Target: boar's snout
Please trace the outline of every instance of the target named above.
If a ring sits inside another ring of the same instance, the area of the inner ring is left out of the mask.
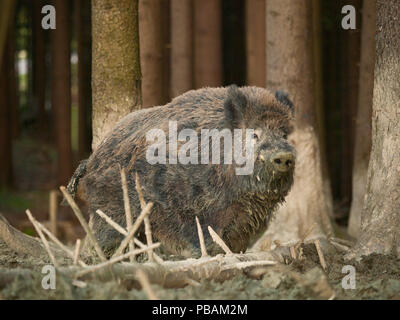
[[[282,172],[286,172],[293,168],[295,163],[295,157],[293,153],[285,151],[281,151],[272,155],[271,160],[273,166],[277,171]]]

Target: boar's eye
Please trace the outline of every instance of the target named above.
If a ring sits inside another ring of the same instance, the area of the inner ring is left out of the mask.
[[[284,140],[285,139],[289,138],[288,137],[288,136],[285,132],[283,135]]]
[[[257,134],[255,132],[252,137],[254,139],[258,140],[259,138]]]

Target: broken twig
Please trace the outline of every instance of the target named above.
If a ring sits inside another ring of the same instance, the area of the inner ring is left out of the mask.
[[[214,242],[218,244],[223,250],[226,254],[233,254],[231,250],[229,248],[225,243],[218,235],[210,226],[208,226],[208,230]]]

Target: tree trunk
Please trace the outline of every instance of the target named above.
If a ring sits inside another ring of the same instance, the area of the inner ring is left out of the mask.
[[[12,137],[11,132],[11,109],[8,73],[9,65],[9,56],[7,52],[9,42],[6,38],[6,40],[0,65],[1,65],[0,72],[0,169],[0,187],[10,186],[12,182],[12,145],[11,141]]]
[[[47,128],[45,106],[45,44],[44,31],[41,24],[42,18],[43,16],[41,12],[42,6],[44,5],[43,1],[40,0],[32,2],[32,6],[33,16],[32,20],[33,28],[33,56],[34,60],[33,67],[33,75],[34,81],[33,86],[34,104],[38,113],[39,130],[44,133]]]
[[[15,27],[15,20],[13,15],[10,21],[9,33],[7,54],[8,54],[8,84],[8,94],[9,98],[10,112],[11,138],[14,139],[18,137],[20,129],[19,120],[19,107],[18,84],[18,72],[16,66],[16,50]]]
[[[247,54],[246,52],[247,60],[247,84],[253,86],[266,87],[266,40],[266,0],[246,0],[246,44]]]
[[[79,158],[82,159],[86,158],[91,149],[90,144],[90,136],[89,132],[90,124],[90,115],[92,102],[91,87],[91,19],[90,2],[86,0],[76,0],[75,5],[77,40],[78,66],[78,148]]]
[[[351,200],[352,180],[353,153],[354,147],[354,132],[356,112],[358,103],[358,91],[360,52],[360,26],[359,22],[361,18],[360,14],[361,0],[342,0],[340,5],[351,5],[355,8],[357,25],[355,30],[341,30],[341,78],[341,113],[341,150],[342,148],[341,161],[340,192],[342,204],[346,206],[346,215],[347,215]]]
[[[359,79],[358,104],[357,116],[355,126],[355,141],[353,167],[352,201],[348,229],[348,233],[352,236],[358,238],[361,224],[361,215],[366,188],[368,165],[371,147],[371,127],[372,105],[374,82],[375,41],[373,35],[375,34],[376,20],[376,5],[375,1],[364,1],[362,11],[362,28],[360,74]]]
[[[320,149],[322,173],[325,196],[327,200],[326,203],[328,206],[328,213],[333,216],[332,199],[332,193],[329,173],[328,168],[327,158],[326,137],[324,103],[324,89],[322,59],[322,7],[321,9],[322,0],[312,0],[312,5],[313,11],[312,15],[313,35],[313,46],[314,68],[315,84],[314,88],[315,102],[316,117],[319,145],[320,145]]]
[[[400,62],[398,58],[400,50],[400,34],[399,30],[400,12],[400,2],[396,0],[378,0],[376,8],[376,39],[372,119],[372,145],[368,170],[366,196],[361,217],[361,232],[359,240],[354,250],[354,255],[359,257],[373,253],[380,253],[385,254],[394,253],[400,257],[400,169],[399,161],[400,157],[400,102],[399,98],[400,86],[399,78],[400,70]]]
[[[93,106],[93,136],[92,149],[94,150],[102,139],[114,126],[121,118],[133,111],[141,108],[142,101],[141,94],[141,76],[139,54],[138,9],[138,0],[97,0],[92,2],[92,84]]]
[[[175,97],[189,90],[193,89],[193,2],[190,0],[171,0],[171,96]]]
[[[166,103],[168,99],[166,95],[168,87],[164,84],[165,79],[164,75],[165,65],[167,62],[165,52],[165,40],[167,32],[163,27],[163,21],[165,13],[162,9],[162,2],[159,0],[139,0],[139,21],[140,43],[140,59],[142,74],[142,86],[143,108],[161,105]]]
[[[194,84],[195,88],[199,88],[207,86],[214,87],[221,86],[223,81],[222,70],[222,54],[221,31],[221,4],[220,0],[194,0]]]
[[[70,60],[69,4],[69,2],[62,0],[55,0],[54,2],[57,14],[57,28],[52,31],[53,38],[52,41],[52,106],[54,111],[56,139],[58,155],[58,183],[62,185],[68,182],[72,174],[72,160],[71,137],[71,83]]]
[[[320,150],[315,106],[316,102],[315,93],[315,77],[313,59],[312,16],[313,10],[311,1],[273,0],[267,0],[267,87],[276,90],[284,90],[288,92],[295,105],[296,117],[295,130],[290,139],[294,144],[297,150],[297,156],[293,187],[286,199],[286,203],[279,209],[266,234],[282,243],[290,244],[298,241],[311,227],[315,223],[308,240],[330,236],[332,232],[332,228],[329,218],[329,213],[331,209],[330,198],[326,196],[324,189]]]
[[[6,45],[8,36],[8,32],[10,23],[9,24],[10,19],[13,19],[14,15],[15,5],[15,1],[13,0],[4,0],[0,2],[0,69],[1,71],[2,63],[2,57],[5,50]]]

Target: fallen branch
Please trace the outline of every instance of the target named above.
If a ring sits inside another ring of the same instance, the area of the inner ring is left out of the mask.
[[[124,240],[123,240],[118,248],[112,257],[116,257],[122,254],[122,253],[127,246],[129,242],[133,237],[135,233],[144,219],[150,212],[152,208],[153,204],[154,203],[148,203],[134,223],[128,232],[128,233]]]
[[[143,195],[139,177],[138,173],[136,171],[135,176],[135,184],[139,199],[141,208],[142,211],[146,207],[146,203]],[[145,234],[148,247],[149,246],[153,243],[152,239],[152,235],[150,221],[147,215],[144,219],[145,229]],[[154,260],[153,255],[153,251],[149,251],[148,253],[148,257],[149,261],[153,261]]]
[[[132,217],[130,203],[128,189],[126,176],[124,168],[121,168],[120,171],[122,188],[123,192],[123,196],[124,206],[126,218],[126,227],[127,229],[131,228],[132,224]],[[134,250],[134,243],[132,239],[129,242],[129,248],[131,251]],[[131,255],[130,260],[132,262],[134,261],[134,257],[132,256]]]
[[[33,219],[37,225],[50,239],[51,240],[62,250],[71,258],[74,259],[74,253],[66,246],[59,241],[56,236],[49,231],[45,226],[38,221],[32,216]],[[83,261],[79,260],[77,261],[82,266],[86,266],[86,265]]]
[[[96,213],[101,217],[111,226],[117,231],[121,233],[122,235],[127,236],[128,234],[128,232],[122,227],[108,216],[101,211],[102,210],[97,210]],[[140,248],[144,248],[147,246],[146,245],[136,238],[133,238],[134,243],[138,245]],[[162,263],[163,261],[163,259],[153,252],[153,256],[156,262],[158,263]]]
[[[81,240],[79,239],[77,239],[75,248],[73,256],[73,264],[76,265],[77,265],[80,253],[81,245]]]
[[[151,249],[152,249],[156,248],[160,246],[160,243],[155,243],[157,244],[153,244],[150,248],[150,246],[143,249],[136,249],[125,254],[114,257],[111,259],[101,263],[91,266],[88,267],[81,271],[77,274],[77,277],[80,277],[90,272],[110,266],[111,266],[116,263],[130,257],[130,256],[134,256],[141,253],[146,252]]]
[[[208,256],[206,248],[204,239],[204,235],[200,224],[199,221],[198,217],[196,215],[195,219],[197,227],[198,234],[201,250],[201,256],[204,257]]]
[[[138,280],[149,299],[150,300],[158,300],[158,299],[151,287],[149,280],[146,274],[146,273],[139,269],[136,274],[136,276]]]
[[[102,261],[106,261],[107,260],[98,243],[93,233],[88,225],[79,208],[69,193],[64,186],[61,186],[60,189],[68,203],[71,207],[72,209],[85,231],[89,240],[92,244],[96,252]]]
[[[318,239],[314,241],[315,247],[316,247],[319,258],[321,265],[325,271],[327,267],[322,250],[321,249],[319,240]]]
[[[223,250],[226,254],[233,254],[231,250],[229,248],[225,243],[218,235],[210,226],[208,226],[208,230],[214,242],[218,244]]]
[[[58,267],[58,264],[50,248],[49,244],[47,240],[43,234],[41,229],[33,217],[29,209],[25,211],[28,217],[35,229],[44,245],[45,248],[49,256],[51,261],[56,268]]]

